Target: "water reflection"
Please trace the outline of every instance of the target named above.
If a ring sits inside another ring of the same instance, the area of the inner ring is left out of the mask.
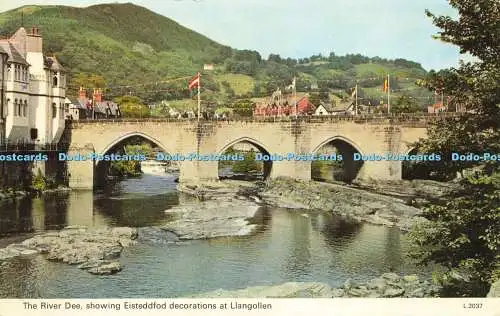
[[[327,245],[335,245],[335,247],[338,247],[340,242],[344,244],[348,241],[356,237],[360,230],[362,226],[360,223],[355,222],[346,220],[339,216],[328,213],[320,213],[315,216],[311,218],[311,223],[314,229],[320,232],[324,238],[324,240]]]
[[[311,264],[311,225],[308,217],[298,215],[292,223],[292,234],[288,237],[290,241],[289,246],[287,259],[285,260],[286,274],[297,277],[302,275],[305,276],[310,274]]]
[[[101,214],[109,219],[109,224],[113,226],[123,226],[138,227],[158,225],[168,220],[165,211],[169,206],[178,204],[178,198],[176,193],[166,195],[148,196],[146,203],[144,197],[123,199],[119,198],[100,198],[96,200],[94,206],[95,212]]]
[[[163,210],[179,203],[179,198],[175,190],[175,175],[154,176],[146,174],[142,177],[125,181],[114,187],[113,191],[102,194],[96,194],[90,191],[74,191],[63,194],[52,194],[34,199],[24,198],[24,199],[4,201],[0,206],[0,237],[12,236],[40,231],[61,229],[67,226],[76,225],[91,227],[114,226],[131,226],[135,227],[156,225],[168,220]],[[0,239],[0,246],[4,243]]]
[[[333,215],[321,212],[307,215],[282,209],[262,208],[256,221],[264,224],[264,228],[255,235],[242,237],[183,242],[178,244],[149,242],[126,248],[120,260],[125,269],[116,275],[97,277],[72,266],[48,261],[41,256],[14,259],[0,264],[0,297],[88,298],[163,297],[176,297],[223,288],[231,290],[252,286],[277,284],[293,281],[298,282],[315,281],[324,282],[336,287],[342,285],[347,278],[364,281],[388,271],[423,274],[427,272],[417,270],[405,260],[404,255],[406,242],[397,229],[377,226],[355,224]],[[120,193],[109,195],[80,191],[72,192],[66,197],[59,196],[33,200],[19,201],[1,210],[0,234],[25,233],[62,227],[68,225],[103,226],[111,225],[126,226],[143,226],[160,225],[167,220],[165,209],[186,199],[161,184],[166,180],[146,177],[146,183],[140,183],[139,179],[130,180],[120,185]],[[151,187],[151,193],[145,194],[145,187]],[[0,238],[0,243],[5,242],[6,238]]]
[[[55,230],[64,228],[67,224],[67,217],[66,219],[67,211],[67,199],[56,196],[52,196],[43,198],[44,222],[44,226],[46,230]]]
[[[394,227],[387,229],[386,241],[385,250],[385,261],[384,265],[391,271],[395,271],[404,264],[404,260],[402,254],[403,252],[401,248],[401,235],[399,229]]]

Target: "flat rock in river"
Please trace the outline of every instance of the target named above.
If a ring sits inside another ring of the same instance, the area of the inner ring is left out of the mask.
[[[420,209],[407,205],[403,199],[369,192],[343,185],[327,183],[310,182],[282,178],[278,179],[273,179],[261,194],[265,202],[272,205],[286,207],[290,205],[294,208],[313,209],[329,211],[339,215],[374,224],[399,227],[404,230],[408,230],[413,223],[413,218],[417,217],[421,213]]]
[[[74,226],[62,230],[43,233],[28,239],[18,244],[12,244],[0,250],[0,260],[23,255],[30,255],[36,253],[45,254],[46,260],[58,261],[73,265],[79,265],[79,267],[95,274],[110,274],[118,272],[121,268],[118,262],[108,260],[115,260],[119,258],[124,247],[134,244],[137,237],[137,229],[127,227],[105,228],[96,229]]]
[[[161,227],[168,231],[175,233],[181,240],[198,239],[203,239],[227,236],[241,236],[250,234],[256,230],[259,225],[251,223],[251,219],[255,216],[261,207],[257,203],[240,198],[224,196],[214,200],[209,200],[201,202],[193,202],[171,208],[164,212],[176,214],[177,219]]]

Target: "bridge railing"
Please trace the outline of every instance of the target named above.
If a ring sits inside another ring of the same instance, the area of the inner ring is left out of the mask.
[[[443,113],[412,113],[390,114],[374,114],[352,115],[328,115],[322,116],[318,115],[302,116],[265,116],[243,117],[219,118],[202,118],[199,122],[222,122],[226,121],[261,122],[314,122],[337,121],[370,121],[385,120],[408,121],[418,121],[422,120],[426,121],[468,115],[465,113],[445,112]],[[67,125],[78,124],[106,123],[131,122],[191,122],[195,123],[199,120],[196,118],[166,118],[130,118],[84,119],[67,121]]]
[[[69,143],[50,143],[46,144],[26,143],[5,143],[0,145],[0,153],[13,152],[48,152],[52,151],[56,152],[61,151],[65,151],[69,147]]]

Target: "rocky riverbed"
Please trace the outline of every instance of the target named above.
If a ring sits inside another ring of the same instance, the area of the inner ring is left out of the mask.
[[[409,230],[414,223],[426,221],[420,216],[421,209],[408,204],[408,198],[412,196],[407,190],[403,197],[398,197],[370,192],[364,190],[343,185],[317,182],[310,182],[288,179],[274,179],[265,183],[256,183],[252,184],[244,181],[233,181],[202,183],[195,185],[179,185],[179,190],[196,197],[201,201],[212,201],[206,206],[201,206],[204,210],[209,210],[213,207],[217,207],[217,201],[224,204],[228,198],[240,195],[249,197],[254,200],[256,204],[300,210],[316,210],[327,211],[358,222],[365,222],[378,225],[395,226],[404,231]],[[215,212],[205,211],[204,220],[208,221],[207,217],[214,216]],[[239,208],[227,206],[227,210],[233,211]],[[194,209],[198,206],[193,205],[190,209]],[[419,190],[413,190],[415,194]]]
[[[411,298],[436,297],[441,289],[438,286],[426,280],[420,280],[417,275],[411,275],[403,276],[392,273],[385,273],[379,277],[371,280],[365,283],[356,284],[350,280],[346,280],[342,288],[332,288],[327,284],[315,282],[290,282],[279,285],[251,287],[234,291],[220,290],[195,295],[192,297],[215,298],[219,297],[230,298],[343,298],[357,297],[374,298]]]
[[[271,180],[261,195],[266,203],[279,207],[329,211],[344,217],[358,221],[366,222],[377,225],[396,226],[403,230],[409,230],[413,224],[424,219],[418,216],[422,210],[406,204],[405,200],[400,198],[368,192],[354,188],[336,184],[316,182],[308,182],[296,180],[282,179]]]
[[[211,238],[233,236],[241,236],[250,234],[254,232],[259,228],[258,219],[259,211],[263,209],[259,204],[244,197],[231,194],[232,192],[224,192],[228,194],[218,196],[216,199],[207,199],[206,195],[203,201],[187,203],[166,210],[167,213],[173,216],[174,220],[161,228],[173,233],[181,240],[206,239]]]
[[[460,185],[456,182],[440,182],[429,180],[415,180],[409,181],[405,180],[395,181],[378,181],[372,180],[370,181],[365,180],[361,181],[356,181],[351,184],[351,187],[375,193],[398,198],[404,201],[409,205],[418,207],[435,200],[458,189]]]
[[[93,274],[112,274],[122,270],[118,260],[124,247],[134,244],[137,237],[137,230],[133,228],[123,227],[95,229],[91,229],[84,227],[68,227],[60,231],[49,232],[37,235],[20,243],[12,244],[0,250],[0,261],[19,256],[25,256],[37,254],[43,254],[47,260],[58,261],[72,265],[76,265],[81,269],[85,270]]]

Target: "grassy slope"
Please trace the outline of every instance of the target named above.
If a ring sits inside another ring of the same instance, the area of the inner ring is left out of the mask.
[[[207,38],[186,28],[171,20],[146,9],[132,4],[104,4],[82,8],[62,6],[31,6],[13,10],[0,14],[0,30],[2,36],[9,36],[20,26],[21,10],[24,11],[24,25],[38,25],[44,37],[45,51],[53,53],[73,72],[86,72],[104,75],[109,83],[143,82],[193,74],[205,62],[209,61],[222,46]]]
[[[249,92],[253,91],[255,80],[251,77],[246,75],[240,74],[221,74],[215,76],[216,82],[221,83],[225,81],[228,82],[230,86],[234,91],[238,95],[242,95]]]

